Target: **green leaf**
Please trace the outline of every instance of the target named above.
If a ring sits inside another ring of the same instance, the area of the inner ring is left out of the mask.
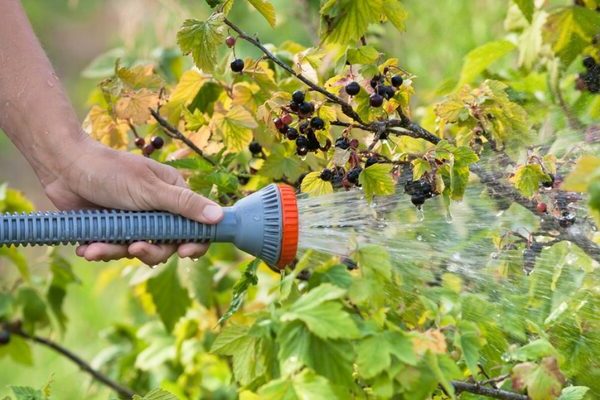
[[[588,187],[593,180],[600,180],[600,158],[594,156],[588,155],[580,158],[577,162],[574,168],[567,177],[561,188],[569,191],[584,192],[588,190]]]
[[[70,263],[55,250],[53,250],[50,256],[50,268],[52,275],[52,279],[46,295],[49,306],[59,323],[60,327],[64,330],[67,317],[62,308],[67,291],[67,286],[72,283],[80,283],[79,279],[75,276]]]
[[[226,27],[224,23],[225,14],[219,13],[214,13],[205,22],[194,19],[186,19],[177,34],[177,42],[183,54],[192,54],[193,59],[197,67],[207,72],[212,72],[217,62],[217,46],[223,43],[226,32]]]
[[[260,12],[267,21],[274,28],[276,24],[276,15],[274,6],[270,2],[266,0],[247,0],[256,10]]]
[[[186,158],[168,161],[164,164],[180,169],[186,169],[206,173],[212,171],[214,168],[214,166],[204,159],[199,157],[189,157],[191,158]]]
[[[225,114],[214,114],[212,123],[218,128],[222,135],[225,145],[229,151],[238,152],[246,150],[253,138],[253,134],[252,129],[257,128],[258,125],[253,116],[247,110],[240,106],[234,106]]]
[[[557,400],[583,400],[586,394],[589,390],[589,388],[584,386],[570,386],[564,388],[561,393]]]
[[[281,317],[281,321],[290,321],[299,320],[305,323],[310,331],[320,337],[325,339],[354,338],[359,336],[358,328],[347,312],[344,311],[341,304],[332,300],[337,299],[345,294],[345,290],[330,284],[325,284],[313,289],[293,303]]]
[[[4,293],[0,292],[0,320],[7,319],[5,318],[9,317],[13,310],[13,299],[11,295],[7,293]]]
[[[152,278],[147,281],[147,289],[151,296],[160,318],[168,332],[172,331],[175,325],[186,312],[191,303],[188,291],[181,284],[178,275],[177,269],[178,261],[177,257],[172,257],[170,261],[164,266],[160,274]]]
[[[157,388],[152,390],[142,397],[138,395],[133,395],[133,400],[178,400],[178,397],[171,393],[159,388]]]
[[[472,376],[476,377],[479,372],[478,366],[480,355],[480,351],[482,344],[481,335],[480,331],[475,323],[468,321],[461,321],[458,325],[457,335],[455,338],[456,345],[461,349],[463,358],[470,371]]]
[[[382,9],[385,15],[390,22],[400,31],[405,31],[405,21],[409,15],[400,1],[401,0],[383,0],[383,4]]]
[[[15,335],[11,335],[11,339],[8,345],[0,346],[0,358],[7,355],[16,363],[27,366],[33,365],[33,357],[31,348],[29,343],[24,339],[19,336]]]
[[[279,179],[286,177],[291,181],[296,181],[302,173],[304,169],[304,163],[296,156],[291,148],[277,143],[272,149],[272,153],[268,156],[259,172],[263,176],[275,179]]]
[[[306,369],[291,378],[285,377],[272,381],[261,387],[258,391],[261,400],[329,400],[337,398],[332,389],[328,380],[323,377],[319,376],[312,370]]]
[[[600,14],[586,7],[576,6],[567,7],[560,9],[548,17],[544,32],[544,37],[546,41],[551,43],[553,51],[557,54],[566,65],[570,64],[590,42],[592,38],[597,32],[600,25]]]
[[[427,160],[420,158],[418,158],[412,161],[413,169],[413,180],[418,180],[427,172],[431,171],[431,164]]]
[[[532,21],[533,15],[535,8],[534,0],[513,0],[517,5],[527,20],[531,23]]]
[[[369,45],[367,46],[362,46],[358,48],[352,48],[348,49],[347,54],[347,61],[351,64],[371,64],[376,62],[380,55],[380,52],[374,47]]]
[[[16,400],[47,400],[47,397],[43,395],[42,391],[39,389],[35,389],[31,387],[19,386],[10,386],[11,389],[14,395]]]
[[[506,40],[500,40],[487,43],[470,51],[466,56],[464,60],[459,81],[457,88],[461,87],[465,84],[473,82],[479,75],[497,61],[515,49],[515,45]]]
[[[391,174],[392,165],[377,163],[366,168],[362,171],[359,177],[359,181],[363,188],[366,197],[368,201],[371,201],[374,196],[381,196],[390,195],[395,192],[395,184]]]
[[[23,311],[24,321],[25,324],[32,327],[38,325],[44,326],[48,324],[49,320],[46,308],[46,304],[35,289],[28,287],[22,287],[19,291],[17,298],[18,303],[21,305]]]
[[[366,271],[374,271],[389,280],[391,277],[391,267],[392,269],[390,254],[385,248],[375,245],[368,245],[360,248],[357,253],[357,261],[359,266]]]
[[[310,195],[311,196],[319,196],[333,192],[333,187],[331,183],[320,178],[320,172],[311,172],[304,177],[302,181],[301,187],[301,191]]]
[[[544,357],[551,356],[556,356],[557,352],[555,348],[545,339],[537,339],[523,346],[516,351],[514,355],[514,359],[521,361],[535,361],[539,360]]]
[[[251,286],[255,286],[258,282],[258,278],[256,273],[261,261],[257,257],[255,259],[249,262],[245,268],[244,272],[240,279],[236,283],[233,288],[233,297],[227,310],[218,321],[219,325],[224,322],[240,309],[246,296],[248,290]]]
[[[366,32],[371,23],[378,22],[382,13],[383,0],[328,0],[321,8],[322,21],[321,28],[321,36],[327,42],[331,43],[346,44],[350,42],[359,40]]]
[[[548,175],[544,173],[540,165],[538,164],[530,164],[519,167],[515,172],[513,179],[516,188],[526,197],[532,197],[538,190],[541,183],[550,179]]]
[[[389,367],[391,363],[391,358],[389,346],[381,334],[376,336],[371,336],[361,341],[357,347],[357,356],[356,363],[360,374],[367,379],[374,377]]]
[[[527,390],[528,395],[531,400],[550,400],[558,397],[561,393],[561,388],[565,381],[565,378],[558,367],[558,363],[556,359],[552,357],[548,357],[543,359],[539,365],[529,362],[516,365],[513,369],[511,378],[514,390]]]

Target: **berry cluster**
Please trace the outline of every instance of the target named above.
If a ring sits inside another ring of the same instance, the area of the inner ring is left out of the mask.
[[[136,147],[141,149],[144,156],[148,157],[156,150],[161,149],[164,145],[164,139],[159,136],[153,136],[147,144],[145,139],[141,137],[136,137],[135,142]]]
[[[600,93],[600,66],[593,57],[589,56],[583,60],[583,65],[586,69],[586,72],[580,73],[576,82],[577,89],[582,91],[586,90],[592,93]]]
[[[325,181],[331,182],[334,188],[339,188],[343,187],[348,190],[353,186],[360,186],[359,181],[359,176],[363,169],[360,164],[360,159],[356,153],[359,143],[357,139],[350,140],[343,136],[337,139],[335,145],[336,149],[345,150],[350,151],[350,168],[347,172],[345,168],[338,166],[332,169],[324,169],[321,173],[320,178]]]
[[[305,92],[297,90],[292,93],[292,100],[289,104],[287,109],[278,117],[273,120],[276,129],[290,141],[295,141],[297,155],[304,156],[310,152],[315,152],[319,150],[327,151],[331,145],[329,140],[323,147],[319,142],[316,136],[316,131],[325,129],[325,121],[318,116],[312,116],[315,112],[315,104],[306,100]],[[293,113],[298,117],[297,126],[291,126],[294,122]]]
[[[402,76],[398,75],[389,76],[389,69],[385,68],[384,74],[379,74],[373,77],[370,81],[370,85],[374,92],[370,96],[369,103],[372,107],[377,108],[382,106],[385,98],[388,100],[394,97],[398,88],[404,83]],[[355,96],[360,92],[361,88],[360,84],[356,81],[352,81],[345,86],[345,92],[350,96]]]
[[[244,62],[242,59],[236,58],[230,63],[230,68],[233,72],[237,73],[241,73],[244,69]],[[234,49],[233,51],[234,56],[235,58],[235,49],[234,48],[236,43],[236,38],[232,36],[228,36],[225,40],[225,44],[230,48]]]
[[[434,194],[432,185],[424,179],[420,179],[415,181],[409,181],[406,183],[404,188],[406,193],[411,196],[411,201],[415,206],[420,208],[425,202],[426,199],[433,197]]]

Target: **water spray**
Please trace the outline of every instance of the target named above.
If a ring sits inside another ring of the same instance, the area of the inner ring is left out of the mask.
[[[263,260],[272,267],[283,268],[295,259],[298,246],[298,207],[294,189],[289,186],[272,184],[240,200],[233,206],[224,208],[224,217],[222,221],[214,225],[200,223],[171,213],[154,211],[81,210],[73,211],[0,214],[0,246],[18,245],[52,245],[83,244],[95,242],[125,244],[141,241],[163,244],[222,242],[232,243],[241,250]]]

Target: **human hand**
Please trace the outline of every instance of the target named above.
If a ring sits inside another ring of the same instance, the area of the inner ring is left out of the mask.
[[[47,196],[60,210],[100,208],[108,208],[128,210],[165,210],[204,223],[213,224],[219,222],[224,215],[220,206],[190,190],[177,170],[144,157],[111,149],[86,137],[77,143],[75,149],[65,153],[72,154],[71,159],[60,161],[61,167],[52,174],[54,178],[47,182],[43,182]],[[154,265],[164,262],[176,251],[180,257],[200,257],[208,250],[208,244],[188,243],[179,245],[155,244],[144,242],[137,242],[129,245],[95,243],[79,246],[76,250],[77,255],[91,261],[107,261],[115,259],[136,257],[148,265]]]

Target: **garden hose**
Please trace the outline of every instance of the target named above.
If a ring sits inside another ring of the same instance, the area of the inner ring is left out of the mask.
[[[283,268],[293,260],[297,252],[298,236],[298,209],[294,190],[290,186],[272,184],[240,200],[233,206],[224,208],[224,217],[222,221],[214,225],[200,223],[171,213],[154,211],[83,210],[73,211],[0,214],[0,246],[21,245],[50,245],[83,244],[95,242],[126,244],[138,241],[147,241],[164,244],[194,242],[225,242],[232,243],[241,250],[262,259],[271,266]]]

